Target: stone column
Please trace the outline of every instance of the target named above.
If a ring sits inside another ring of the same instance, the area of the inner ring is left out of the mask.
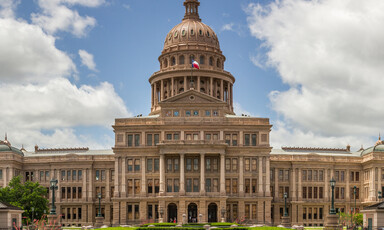
[[[83,185],[81,186],[83,186],[82,191],[83,195],[82,193],[82,198],[83,202],[87,200],[87,170],[89,169],[84,168],[83,171],[84,172],[82,178]]]
[[[184,76],[184,92],[187,91],[187,78],[188,77]]]
[[[174,77],[172,77],[171,80],[171,96],[174,96]]]
[[[161,89],[160,87],[160,101],[163,101],[164,99],[164,80],[161,80],[160,85]]]
[[[224,195],[226,194],[225,187],[225,154],[223,153],[221,153],[220,158],[220,195]]]
[[[151,84],[151,105],[154,106],[154,86],[155,85]]]
[[[196,89],[199,93],[200,91],[200,76],[197,76],[197,82],[196,86],[197,84],[197,89]]]
[[[292,201],[295,201],[296,199],[296,183],[295,179],[296,181],[295,169],[296,168],[292,167],[291,174],[291,186],[290,184],[291,190],[291,196],[290,196]]]
[[[122,176],[121,183],[121,197],[126,197],[127,193],[126,195],[126,166],[127,162],[125,157],[122,157],[121,160],[121,178]]]
[[[110,169],[106,169],[106,201],[109,201],[110,199]],[[105,217],[107,214],[107,212],[105,212]]]
[[[270,181],[270,161],[269,157],[266,157],[266,174],[265,191],[265,196],[267,197],[271,196],[270,187],[271,182]]]
[[[7,168],[3,168],[3,187],[6,187],[7,185]]]
[[[180,187],[179,194],[181,195],[185,195],[185,170],[184,166],[185,168],[184,157],[184,153],[181,153],[180,156]]]
[[[346,194],[345,198],[347,198],[344,200],[349,201],[350,201],[350,188],[349,184],[350,180],[350,172],[348,168],[346,171],[346,177],[345,175],[346,183],[346,192],[345,196]],[[349,208],[348,210],[350,210]]]
[[[200,153],[200,195],[205,195],[205,155],[204,153]]]
[[[326,167],[324,170],[324,198],[326,202],[327,200],[328,202],[330,193],[329,190],[329,185],[328,174],[328,170]]]
[[[115,170],[114,187],[114,197],[116,198],[120,196],[119,191],[119,157],[115,157]],[[115,211],[115,208],[114,209]]]
[[[260,200],[257,203],[258,214],[257,217],[257,222],[260,224],[264,224],[264,213],[265,215],[264,208],[264,201]]]
[[[302,199],[302,170],[300,167],[298,170],[298,201],[301,201]],[[300,210],[299,208],[299,212],[300,214]]]
[[[242,155],[239,159],[239,194],[240,196],[244,196],[244,158]]]
[[[93,168],[92,165],[89,171],[89,181],[88,186],[89,184],[88,195],[88,201],[93,201],[93,178],[94,180],[93,175]]]
[[[381,188],[382,186],[381,182],[382,178],[381,179],[382,170],[380,166],[378,169],[378,191],[384,192],[382,190]],[[383,192],[382,194],[380,195],[384,196]]]
[[[160,175],[160,179],[159,177],[160,181],[160,195],[164,195],[165,193],[165,175],[164,170],[165,172],[164,163],[165,163],[164,160],[164,154],[160,154],[160,169],[159,167]]]
[[[213,96],[213,79],[211,76],[210,81],[210,96]]]
[[[220,88],[221,86],[220,91],[220,98],[223,102],[224,100],[224,81],[222,80],[221,79]]]
[[[228,83],[227,96],[227,102],[230,106],[231,102],[231,95],[230,88],[230,84],[228,81],[227,85]]]
[[[264,193],[263,188],[263,174],[262,167],[263,169],[262,161],[262,157],[258,157],[259,168],[258,173],[258,196],[264,196],[263,191]]]
[[[144,196],[146,195],[146,161],[145,156],[142,156],[141,159],[141,174],[142,172],[141,177],[141,195]]]
[[[274,193],[275,201],[278,200],[279,196],[278,198],[279,193],[278,180],[278,168],[275,168],[274,171],[275,171],[275,175],[274,179],[275,179],[274,184],[275,190],[274,188]]]

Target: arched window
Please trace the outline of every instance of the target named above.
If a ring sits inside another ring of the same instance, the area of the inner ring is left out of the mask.
[[[171,59],[171,66],[174,66],[176,63],[176,59],[177,58],[173,57]]]
[[[202,54],[200,57],[200,64],[205,64],[205,58]]]
[[[213,57],[210,57],[209,60],[209,65],[212,66],[213,66]]]
[[[182,56],[179,56],[179,65],[183,65],[184,63],[184,58],[185,60],[184,55],[180,55]]]

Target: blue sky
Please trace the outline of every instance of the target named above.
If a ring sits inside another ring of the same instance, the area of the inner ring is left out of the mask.
[[[0,43],[0,66],[4,67],[0,74],[0,102],[1,110],[0,132],[7,132],[10,140],[16,146],[24,145],[31,150],[36,143],[42,147],[67,147],[88,146],[92,148],[111,148],[114,138],[111,126],[114,118],[150,113],[150,87],[148,80],[152,73],[159,70],[158,58],[166,35],[171,28],[181,22],[184,13],[183,0],[33,0],[5,0],[0,5],[0,35],[3,39]],[[382,11],[384,7],[382,1],[310,1],[288,0],[276,1],[232,0],[202,0],[199,12],[203,22],[208,25],[217,33],[222,51],[226,57],[225,69],[235,75],[234,97],[236,112],[261,117],[269,117],[274,126],[271,136],[272,146],[276,148],[283,146],[334,147],[342,148],[349,144],[355,149],[372,145],[383,126],[384,109],[378,107],[383,101],[383,93],[371,89],[382,79],[384,35],[381,31],[383,20]]]

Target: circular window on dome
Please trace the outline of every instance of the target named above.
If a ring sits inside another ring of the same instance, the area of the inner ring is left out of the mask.
[[[194,35],[194,31],[195,30],[191,29],[191,35]]]
[[[171,32],[168,36],[168,39],[171,40],[172,36]]]
[[[186,34],[186,30],[184,28],[182,31],[182,36],[185,36]]]
[[[208,30],[207,32],[207,36],[210,37],[210,34]]]
[[[203,34],[202,30],[200,28],[199,33],[199,35],[202,36]]]
[[[174,34],[175,39],[178,35],[178,32],[176,30],[174,33]]]

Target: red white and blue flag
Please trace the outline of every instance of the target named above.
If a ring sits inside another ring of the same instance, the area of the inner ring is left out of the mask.
[[[199,69],[200,67],[199,68],[199,63],[193,60],[192,61],[192,68],[194,68]]]

